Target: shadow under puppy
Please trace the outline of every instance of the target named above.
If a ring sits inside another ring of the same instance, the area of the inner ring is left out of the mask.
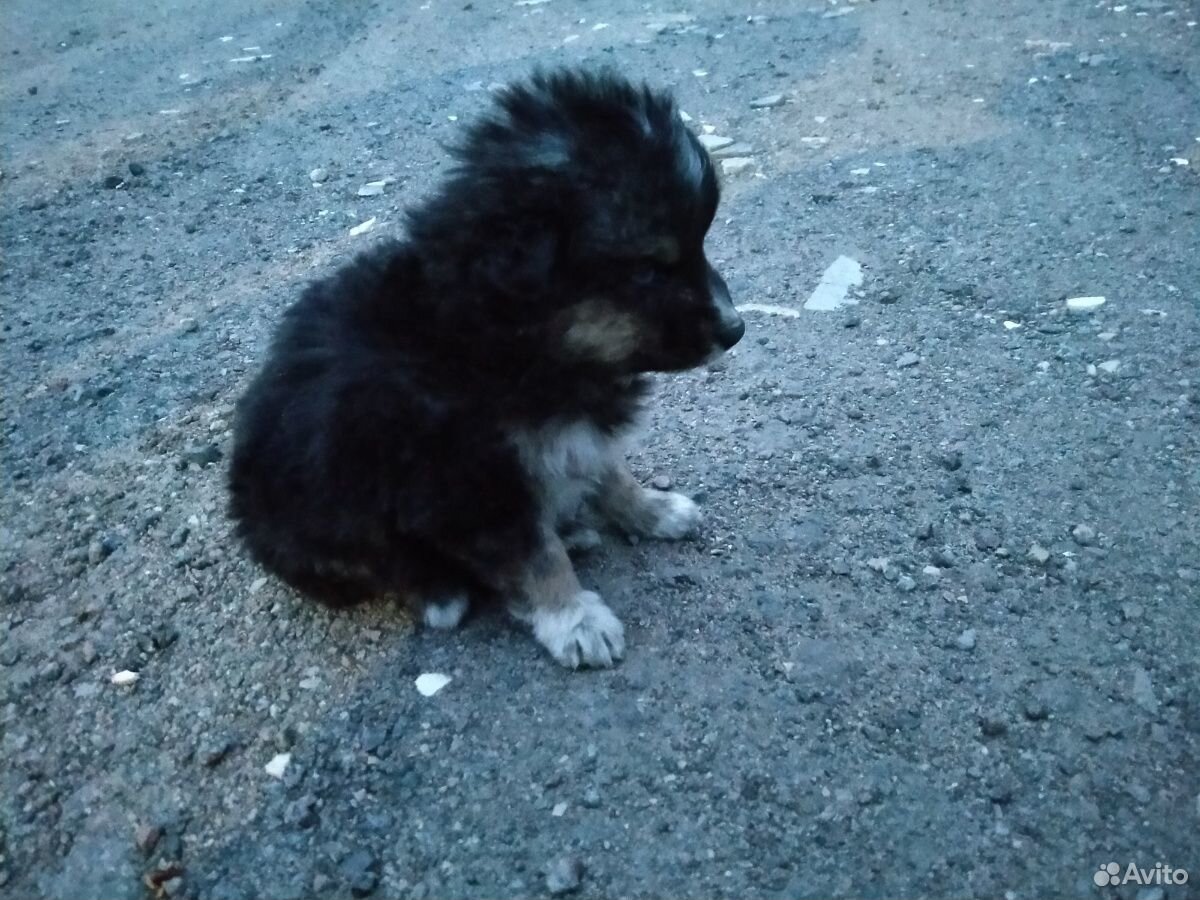
[[[232,517],[254,558],[293,587],[336,605],[394,593],[414,604],[431,627],[457,626],[472,598],[500,596],[559,662],[571,667],[611,665],[624,654],[623,626],[597,594],[581,588],[563,541],[580,536],[581,518],[594,513],[635,535],[680,539],[699,523],[696,504],[679,494],[644,489],[627,468],[621,447],[648,386],[645,373],[693,368],[732,347],[745,332],[724,283],[705,258],[703,242],[718,205],[718,186],[708,154],[681,121],[670,97],[607,72],[566,71],[539,74],[500,93],[491,112],[470,128],[455,154],[459,163],[434,195],[409,213],[408,240],[383,242],[307,291],[285,314],[265,364],[239,405],[230,479]]]

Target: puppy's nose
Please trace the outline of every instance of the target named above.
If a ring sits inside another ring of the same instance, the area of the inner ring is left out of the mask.
[[[738,343],[745,334],[745,322],[731,305],[726,313],[724,309],[717,330],[717,338],[723,349],[728,350]]]

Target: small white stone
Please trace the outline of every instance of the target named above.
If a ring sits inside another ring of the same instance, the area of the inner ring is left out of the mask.
[[[740,312],[758,312],[773,315],[792,318],[798,318],[800,314],[799,311],[791,308],[770,304],[749,303],[735,307]]]
[[[754,160],[748,157],[733,157],[722,160],[722,169],[725,174],[737,174],[749,168],[754,164]]]
[[[276,754],[264,767],[264,771],[269,775],[278,779],[282,778],[290,762],[291,757],[291,753],[287,752]]]
[[[699,142],[710,152],[732,145],[735,139],[729,137],[713,134],[703,134],[698,137]]]
[[[850,174],[857,176],[864,176],[870,173],[870,168],[857,168],[850,171]]]
[[[250,584],[248,589],[250,594],[257,594],[267,583],[268,579],[265,577],[259,577]]]
[[[1103,332],[1097,335],[1099,340],[1107,342],[1117,338],[1117,332]]]
[[[140,675],[136,672],[129,670],[123,670],[113,674],[110,680],[112,684],[119,686],[127,686],[132,685],[139,681]]]
[[[376,217],[371,217],[371,218],[349,229],[350,236],[357,236],[365,233],[371,230],[376,224]]]
[[[1021,324],[1017,322],[1009,320],[1005,320],[1003,323],[1003,327],[1007,330],[1012,330],[1020,328]]]
[[[1027,556],[1030,560],[1038,564],[1044,564],[1050,559],[1050,552],[1036,542],[1030,546]]]
[[[1099,369],[1108,373],[1115,373],[1120,368],[1121,364],[1119,360],[1115,359],[1111,359],[1101,363],[1098,366]]]
[[[770,94],[758,98],[750,102],[750,106],[755,109],[772,108],[784,105],[785,99],[782,94]]]
[[[1096,376],[1098,371],[1096,366],[1093,364],[1088,364],[1086,370],[1087,374],[1092,377]]]
[[[357,191],[357,196],[363,197],[376,196],[383,194],[387,183],[385,179],[366,183],[359,187]]]
[[[319,167],[311,170],[309,174],[310,181],[315,184],[320,184],[325,182],[328,178],[328,173],[326,169]]]
[[[423,673],[415,679],[415,685],[419,693],[426,697],[432,697],[444,688],[452,680],[450,676],[438,673]]]
[[[1091,311],[1097,309],[1106,303],[1106,299],[1104,296],[1082,296],[1067,299],[1066,304],[1067,309],[1072,311],[1083,312]]]
[[[552,816],[557,817],[562,817],[565,813],[568,807],[567,801],[561,801],[555,805],[552,810]]]
[[[835,310],[848,303],[855,303],[858,301],[849,297],[850,290],[863,284],[862,266],[855,260],[846,256],[839,256],[824,272],[819,283],[804,304],[804,308],[809,310],[826,311]]]

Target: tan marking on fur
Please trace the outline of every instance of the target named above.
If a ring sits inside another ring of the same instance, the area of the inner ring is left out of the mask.
[[[683,495],[644,488],[634,477],[622,461],[610,469],[602,480],[596,496],[596,504],[601,512],[619,527],[629,533],[652,538],[677,539],[691,532],[699,521],[699,512],[694,503]]]
[[[532,610],[552,611],[572,606],[581,587],[565,547],[557,536],[547,535],[542,546],[521,572],[519,588],[524,604]]]
[[[564,344],[572,355],[607,363],[617,363],[629,358],[638,347],[641,328],[635,317],[617,310],[611,304],[601,300],[583,302],[572,311],[564,335]]]

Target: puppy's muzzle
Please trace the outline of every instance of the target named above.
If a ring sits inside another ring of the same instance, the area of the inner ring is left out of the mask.
[[[715,338],[722,351],[728,350],[738,343],[745,334],[745,323],[733,305],[727,286],[718,273],[709,266],[709,287],[717,318]]]

